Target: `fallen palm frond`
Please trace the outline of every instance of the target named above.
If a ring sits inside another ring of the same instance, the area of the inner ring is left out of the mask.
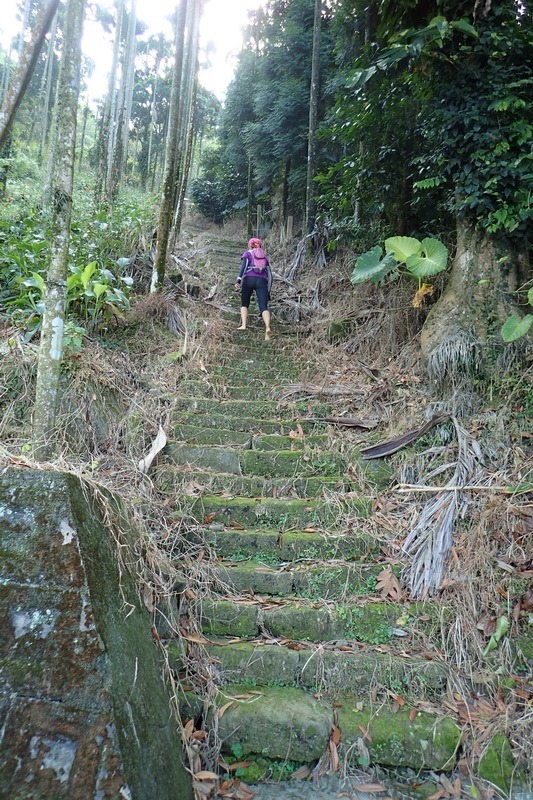
[[[371,459],[378,458],[395,453],[400,449],[412,443],[427,433],[433,427],[438,424],[448,421],[450,417],[449,413],[442,413],[436,415],[421,427],[408,432],[392,439],[361,449],[361,455],[363,459]]]
[[[437,495],[427,502],[420,513],[417,523],[408,535],[402,549],[411,560],[402,575],[409,585],[413,598],[422,598],[433,595],[437,592],[441,584],[445,568],[453,546],[453,534],[457,517],[462,515],[467,507],[468,501],[461,487],[475,483],[481,476],[482,454],[478,442],[453,418],[458,440],[458,454],[453,476]]]

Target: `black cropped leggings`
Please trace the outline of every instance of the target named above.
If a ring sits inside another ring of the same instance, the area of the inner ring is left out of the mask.
[[[267,310],[268,306],[268,281],[264,278],[256,276],[245,276],[242,281],[241,290],[241,306],[248,308],[253,291],[255,290],[258,305],[261,313]]]

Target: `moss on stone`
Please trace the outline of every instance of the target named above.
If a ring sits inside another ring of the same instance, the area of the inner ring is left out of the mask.
[[[250,606],[225,600],[218,601],[204,601],[198,611],[201,617],[202,630],[206,633],[218,636],[233,636],[241,638],[253,638],[259,631],[257,620],[257,609],[255,605]]]
[[[255,754],[272,759],[286,759],[300,762],[317,760],[326,749],[333,722],[333,708],[298,689],[286,687],[264,687],[252,694],[246,685],[230,685],[220,690],[217,705],[231,704],[218,721],[218,732],[221,738],[223,752],[230,753],[238,744],[243,755]]]
[[[365,740],[372,762],[385,765],[425,769],[443,770],[452,768],[461,739],[461,729],[449,718],[417,711],[416,718],[410,719],[410,710],[401,710],[394,713],[383,708],[373,711],[359,711],[345,703],[338,711],[338,721],[343,746],[348,751],[362,737],[361,728],[369,732]]]
[[[224,473],[235,474],[239,475],[241,471],[238,452],[227,448],[217,447],[185,445],[170,442],[165,449],[165,453],[168,460],[175,464],[185,466]]]
[[[503,734],[496,734],[485,749],[478,765],[478,773],[480,777],[499,787],[503,792],[508,793],[510,789],[515,766],[512,754],[511,746],[507,737]]]

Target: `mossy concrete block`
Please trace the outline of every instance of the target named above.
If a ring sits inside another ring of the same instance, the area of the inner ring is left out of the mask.
[[[380,552],[375,538],[366,534],[353,532],[348,534],[328,533],[327,534],[297,531],[286,531],[280,537],[280,556],[282,561],[289,561],[295,558],[318,559],[342,558],[349,559],[360,559]]]
[[[258,614],[258,606],[254,604],[239,603],[226,600],[213,601],[205,600],[198,609],[198,614],[200,618],[203,632],[215,636],[226,636],[244,638],[253,638],[259,633]]]
[[[237,431],[229,429],[204,427],[200,424],[195,426],[191,425],[180,424],[175,426],[172,431],[172,438],[177,440],[195,445],[224,445],[227,447],[236,447],[246,449],[250,449],[251,445],[251,435],[244,431]]]
[[[338,708],[338,723],[341,733],[341,741],[348,757],[350,752],[350,747],[364,737],[360,729],[366,730],[368,734],[364,741],[373,763],[414,769],[439,770],[451,769],[455,763],[456,755],[461,739],[461,731],[457,724],[449,718],[417,711],[416,717],[411,721],[409,710],[400,710],[395,713],[383,708],[370,711],[357,711],[355,707],[350,708],[346,702],[342,708]]]
[[[266,400],[260,401],[250,401],[242,400],[222,401],[206,397],[186,396],[180,396],[175,402],[176,409],[189,411],[202,412],[207,415],[214,414],[226,416],[230,418],[252,418],[256,420],[259,427],[261,418],[270,421],[278,419],[290,419],[294,416],[292,409],[287,408],[281,411],[275,401]]]
[[[368,460],[361,460],[360,467],[367,481],[377,490],[383,490],[390,487],[392,478],[394,473],[394,470],[391,464],[383,459],[372,459]]]
[[[307,454],[289,450],[274,452],[252,450],[242,453],[243,474],[247,475],[284,476],[293,476],[297,477],[313,475],[330,476],[336,476],[343,473],[346,465],[342,456],[324,451],[319,454]]]
[[[328,439],[326,435],[317,434],[297,438],[293,438],[288,436],[261,434],[252,438],[251,444],[251,448],[255,450],[268,451],[293,450],[302,450],[312,448],[323,448],[327,447]]]
[[[382,570],[382,565],[336,565],[331,563],[327,566],[320,566],[309,568],[299,564],[293,573],[293,593],[313,599],[336,599],[351,595],[366,595],[374,593],[377,581],[376,577]]]
[[[291,572],[280,569],[274,569],[257,562],[248,562],[234,566],[223,566],[216,568],[215,573],[217,578],[236,592],[242,593],[250,590],[258,594],[277,595],[290,595],[293,591],[293,581]]]
[[[485,749],[478,765],[478,773],[480,777],[499,787],[504,792],[508,794],[510,790],[513,774],[515,766],[512,754],[511,746],[507,737],[503,734],[496,734]]]
[[[74,475],[38,470],[8,468],[0,477],[0,552],[7,555],[0,594],[1,651],[4,723],[0,748],[0,795],[7,798],[52,797],[56,800],[90,796],[117,797],[122,786],[133,797],[153,797],[181,800],[192,799],[192,785],[183,767],[181,745],[175,720],[169,712],[171,697],[163,680],[163,662],[152,638],[150,617],[139,598],[136,582],[137,536],[121,500],[106,492],[95,493]],[[111,536],[108,518],[116,524]]]
[[[218,447],[185,445],[169,441],[165,450],[166,458],[173,464],[206,470],[212,470],[217,472],[241,475],[241,470],[238,451],[226,448]]]
[[[172,425],[182,424],[199,425],[204,428],[217,428],[244,432],[287,435],[297,425],[290,418],[283,420],[274,418],[270,420],[251,416],[241,415],[234,417],[220,413],[205,413],[201,411],[176,411],[172,417]],[[318,430],[324,429],[324,425],[310,421],[302,420],[298,422],[306,434]]]
[[[388,654],[374,653],[362,653],[323,649],[318,651],[300,651],[300,682],[302,686],[311,689],[318,687],[328,695],[334,697],[357,694],[364,699],[372,688],[378,686],[385,687],[409,700],[422,699],[431,699],[439,695],[445,690],[448,672],[444,664],[423,661],[419,659],[401,659]]]
[[[297,640],[306,640],[318,642],[333,639],[333,620],[332,615],[327,608],[300,604],[289,604],[273,609],[266,609],[262,612],[264,628],[275,637],[285,637]]]
[[[404,608],[398,604],[388,603],[371,603],[360,605],[349,602],[337,604],[335,608],[335,617],[333,623],[334,637],[375,644],[385,644],[391,641],[394,627],[398,627],[397,620],[406,614]]]
[[[216,550],[218,558],[237,559],[253,559],[261,556],[273,559],[279,559],[280,552],[278,542],[280,535],[278,531],[262,530],[239,531],[230,529],[218,530],[207,527],[202,533],[205,542]]]
[[[310,524],[318,524],[330,522],[335,511],[323,501],[304,500],[300,499],[237,497],[230,498],[218,496],[204,495],[198,498],[182,497],[178,500],[182,510],[187,510],[199,520],[214,514],[213,521],[227,525],[237,522],[246,528],[263,527],[305,527]]]
[[[276,645],[258,645],[251,643],[239,642],[222,646],[208,646],[208,652],[220,665],[224,682],[228,683],[245,682],[260,685],[279,684],[291,686],[296,682],[300,662],[299,653],[293,650]]]
[[[330,706],[320,702],[307,693],[297,689],[285,687],[265,687],[260,694],[251,695],[249,699],[232,699],[239,695],[250,693],[248,688],[238,685],[226,687],[219,692],[218,706],[232,702],[218,722],[218,734],[222,741],[222,752],[231,753],[234,746],[240,745],[243,755],[258,754],[270,758],[307,762],[316,760],[325,752],[333,724],[333,712]]]

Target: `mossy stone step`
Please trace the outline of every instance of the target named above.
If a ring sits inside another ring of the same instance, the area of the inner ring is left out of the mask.
[[[172,425],[182,425],[200,426],[204,429],[211,428],[217,428],[245,432],[261,433],[267,435],[274,434],[287,435],[296,428],[296,424],[300,425],[305,435],[326,429],[326,424],[303,420],[296,422],[290,419],[282,421],[278,420],[259,419],[251,416],[237,416],[233,417],[223,414],[211,413],[207,414],[201,411],[178,411],[173,414]]]
[[[252,688],[247,683],[232,683],[219,689],[215,704],[207,718],[207,727],[215,727],[222,743],[222,752],[231,757],[238,749],[239,757],[251,763],[241,778],[250,782],[267,778],[273,760],[313,764],[327,751],[329,740],[335,721],[340,732],[339,757],[357,767],[361,752],[357,745],[366,730],[365,744],[373,764],[439,771],[453,767],[461,740],[461,731],[458,725],[448,717],[408,708],[397,712],[383,704],[378,708],[371,708],[362,698],[344,699],[339,703],[317,698],[305,690],[296,687],[272,686]],[[192,697],[183,700],[187,707],[187,715],[202,714],[202,703]],[[357,710],[363,704],[363,710]]]
[[[299,596],[311,599],[324,600],[340,599],[355,595],[367,596],[375,593],[377,577],[384,567],[379,564],[349,564],[331,561],[325,566],[309,565],[303,562],[296,564],[273,565],[261,560],[259,553],[257,560],[223,564],[214,570],[215,576],[232,590],[240,594],[249,591],[262,595]]]
[[[293,437],[276,434],[260,434],[252,437],[251,444],[251,449],[263,451],[300,450],[312,448],[318,448],[325,449],[329,442],[329,437],[325,434],[313,434],[305,436],[298,435]]]
[[[441,630],[435,620],[437,610],[429,604],[405,606],[395,603],[363,602],[346,601],[342,603],[328,604],[301,599],[287,602],[271,600],[260,602],[252,598],[240,600],[204,600],[201,609],[203,630],[206,635],[237,637],[247,639],[255,638],[264,631],[275,637],[287,638],[298,641],[329,642],[338,640],[388,646],[395,641],[403,646],[416,640],[419,636],[423,637],[426,650],[432,643],[431,638],[435,637],[434,646],[437,650]]]
[[[308,499],[229,497],[204,495],[197,498],[183,495],[178,497],[178,510],[174,515],[192,517],[200,523],[208,517],[213,521],[229,526],[236,524],[248,529],[267,527],[293,528],[326,527],[335,525],[340,512],[349,512],[351,516],[362,516],[369,512],[369,501],[365,498],[351,498],[347,501],[341,500],[342,504],[329,502],[328,498],[318,499]]]
[[[274,400],[217,400],[206,397],[182,396],[176,398],[172,395],[175,409],[182,410],[219,414],[231,417],[254,418],[259,421],[263,419],[269,421],[277,419],[284,420],[297,420],[301,417],[328,416],[333,412],[330,405],[311,400],[302,400],[295,403],[279,403]]]
[[[312,457],[302,450],[284,451],[252,451],[214,445],[195,445],[169,441],[165,449],[165,458],[167,462],[203,471],[210,470],[216,472],[268,478],[272,475],[280,477],[302,477],[313,476],[335,477],[342,473],[343,462],[340,457],[312,453]],[[352,506],[363,511],[369,504],[355,501]]]
[[[429,661],[415,657],[398,658],[392,654],[366,650],[356,647],[351,651],[320,646],[316,648],[291,649],[285,645],[272,645],[260,640],[256,642],[236,642],[229,639],[217,639],[207,646],[208,653],[221,670],[223,682],[245,682],[249,685],[259,686],[273,684],[296,686],[334,698],[356,694],[362,698],[374,689],[390,691],[411,703],[417,700],[434,701],[445,692],[450,670],[443,661]],[[183,666],[179,657],[175,668],[180,670]]]
[[[248,383],[252,380],[260,380],[273,382],[282,378],[298,380],[304,370],[292,363],[285,364],[279,360],[274,360],[268,364],[258,361],[240,361],[237,357],[226,365],[222,366],[219,364],[211,366],[206,364],[207,376],[225,379],[227,383],[235,385],[243,381]]]
[[[212,547],[220,558],[269,558],[282,563],[302,559],[316,559],[339,558],[356,560],[365,559],[379,554],[379,547],[374,537],[364,533],[352,531],[348,533],[321,533],[317,531],[286,531],[280,534],[279,530],[258,529],[247,531],[227,529],[222,530],[216,525],[204,527],[199,533],[192,532],[187,535],[190,540],[199,544],[206,543]]]
[[[223,445],[245,449],[250,449],[252,440],[252,435],[247,432],[221,428],[205,427],[202,425],[193,425],[179,424],[173,427],[172,434],[174,439],[178,441],[199,445]]]
[[[246,475],[283,476],[296,475],[300,476],[311,475],[332,476],[345,473],[347,462],[343,456],[326,450],[308,453],[290,450],[272,451],[250,450],[241,453],[242,472]]]
[[[296,436],[292,437],[275,434],[254,436],[250,433],[221,428],[205,427],[199,424],[195,425],[178,424],[172,429],[173,439],[197,445],[223,445],[245,449],[266,450],[274,451],[285,450],[302,450],[315,447],[326,447],[328,440],[328,436],[319,434],[304,436]]]
[[[166,464],[156,468],[154,481],[161,491],[174,494],[180,494],[193,491],[194,495],[223,493],[227,495],[258,497],[300,497],[305,498],[321,496],[327,491],[348,491],[356,488],[346,479],[340,476],[323,478],[319,477],[289,477],[269,479],[258,476],[244,476],[236,474],[220,473],[191,468],[186,464],[182,466]]]
[[[227,385],[218,378],[211,383],[207,380],[199,381],[188,380],[184,381],[180,384],[180,391],[189,396],[203,397],[225,399],[248,400],[270,400],[272,395],[276,390],[272,383],[253,381],[246,384],[234,386]]]

